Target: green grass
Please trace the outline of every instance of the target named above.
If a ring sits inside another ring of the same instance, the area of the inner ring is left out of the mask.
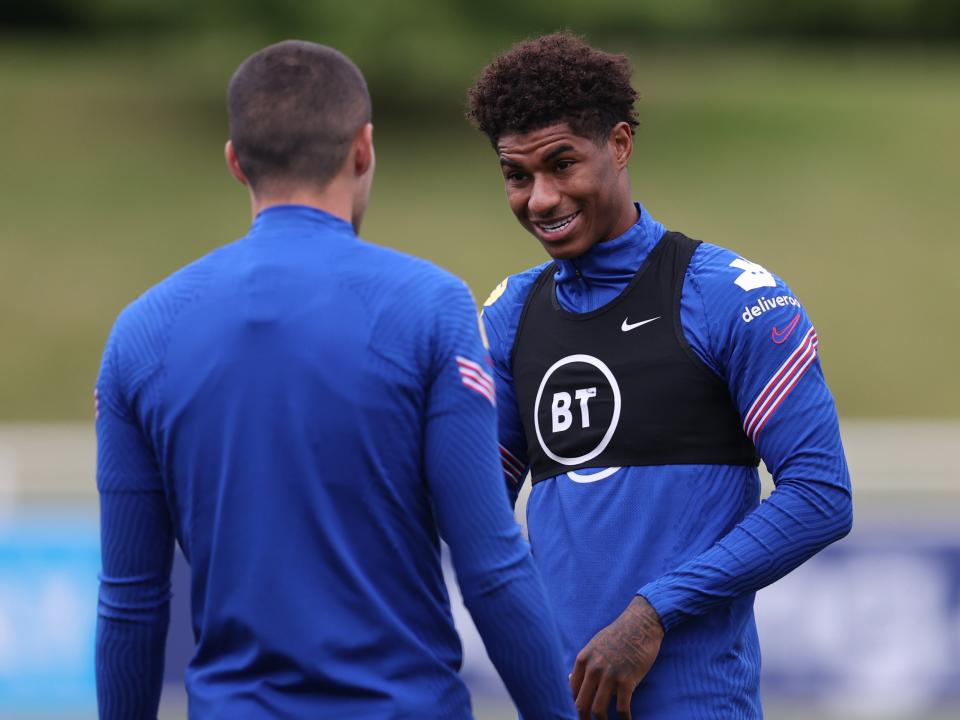
[[[788,279],[817,322],[826,372],[843,415],[956,416],[960,413],[960,382],[951,379],[960,347],[951,299],[960,288],[957,195],[960,184],[960,123],[960,54],[894,50],[826,50],[762,48],[658,49],[634,53],[643,120],[632,165],[635,195],[670,228],[737,250]],[[243,234],[249,219],[246,196],[223,169],[222,87],[242,53],[201,47],[88,48],[8,42],[0,52],[0,137],[4,137],[0,195],[0,420],[82,419],[90,416],[90,395],[103,341],[115,314],[138,293],[199,254]],[[494,157],[486,144],[449,109],[433,129],[414,129],[392,117],[377,117],[378,171],[364,236],[430,258],[466,278],[480,301],[504,275],[542,260],[539,245],[516,225],[506,206]]]

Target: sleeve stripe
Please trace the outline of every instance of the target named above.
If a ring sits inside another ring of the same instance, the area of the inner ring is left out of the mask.
[[[522,474],[524,470],[524,465],[506,448],[502,445],[499,446],[502,460],[505,467],[510,466],[517,475]]]
[[[495,391],[495,386],[491,378],[487,375],[483,373],[479,373],[471,369],[460,366],[459,371],[463,378],[469,379],[478,384],[483,386],[491,391]]]
[[[457,356],[456,360],[459,366],[471,369],[489,378],[489,376],[481,365],[466,358],[461,356]]]
[[[492,376],[485,371],[480,365],[458,355],[456,359],[458,365],[458,369],[462,376],[468,377],[481,384],[488,386],[492,390],[496,389]]]
[[[496,406],[495,394],[493,392],[489,387],[480,384],[471,379],[466,376],[462,376],[462,383],[467,387],[483,396],[494,406]]]
[[[464,385],[484,396],[492,405],[496,406],[496,397],[495,384],[493,379],[480,365],[461,356],[457,356],[456,360],[461,379]]]
[[[754,440],[765,425],[769,418],[799,381],[816,358],[816,353],[814,349],[806,358],[803,364],[788,385],[779,396],[775,403],[764,415],[759,421],[753,432],[753,438]]]
[[[774,386],[778,384],[786,374],[790,373],[791,367],[804,352],[806,352],[812,340],[816,335],[815,330],[811,328],[795,350],[777,370],[761,391],[747,412],[746,417],[749,418],[753,415],[768,396]]]
[[[758,434],[771,415],[776,410],[816,358],[818,339],[815,329],[811,328],[794,352],[790,355],[764,387],[747,412],[744,421],[744,429],[748,437],[755,442]]]
[[[503,470],[506,477],[513,485],[520,485],[526,473],[526,469],[522,463],[506,448],[502,445],[499,445]]]
[[[505,478],[509,481],[511,485],[520,485],[522,481],[522,477],[514,474],[504,465],[504,472]]]

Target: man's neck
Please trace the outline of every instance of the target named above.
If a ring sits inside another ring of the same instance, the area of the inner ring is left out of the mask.
[[[256,217],[261,212],[271,207],[283,205],[298,205],[310,207],[326,212],[347,222],[352,223],[353,208],[352,195],[334,181],[321,192],[306,188],[294,188],[287,190],[268,193],[255,194],[251,191],[250,196],[252,217]]]

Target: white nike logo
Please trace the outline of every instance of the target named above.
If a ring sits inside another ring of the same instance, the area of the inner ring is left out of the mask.
[[[641,326],[654,321],[660,319],[661,315],[656,317],[652,318],[632,324],[628,322],[628,318],[625,318],[621,326],[621,330],[624,332],[627,332]]]

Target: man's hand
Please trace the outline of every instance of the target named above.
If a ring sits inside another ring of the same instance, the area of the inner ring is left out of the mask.
[[[596,634],[577,656],[570,681],[580,719],[589,720],[592,714],[601,720],[607,720],[607,710],[613,693],[617,695],[617,712],[623,717],[632,720],[630,702],[635,688],[650,670],[659,652],[664,632],[658,614],[642,596],[636,596],[616,620]]]

